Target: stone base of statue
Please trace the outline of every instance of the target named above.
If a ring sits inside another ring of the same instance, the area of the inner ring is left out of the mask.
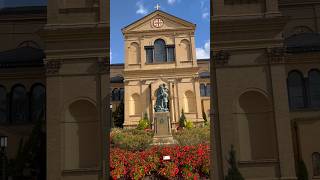
[[[170,115],[170,113],[168,112],[155,112],[154,117],[154,129],[155,133],[153,138],[153,142],[152,145],[165,145],[178,144],[176,140],[173,138],[171,130]]]

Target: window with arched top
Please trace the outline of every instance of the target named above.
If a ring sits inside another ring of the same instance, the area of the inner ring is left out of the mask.
[[[183,61],[187,61],[191,60],[191,54],[190,50],[191,50],[189,41],[185,39],[183,40],[182,40],[180,44],[182,52],[180,57],[179,58]]]
[[[135,42],[131,43],[129,50],[129,60],[130,64],[139,64],[140,62],[140,55],[139,44]]]
[[[29,119],[29,100],[26,89],[25,87],[21,85],[17,85],[12,88],[11,95],[11,121],[14,123],[27,123]]]
[[[166,52],[166,45],[164,40],[162,39],[157,39],[154,43],[154,58],[155,62],[165,62],[166,60],[167,53]]]
[[[156,63],[160,63],[171,62],[175,61],[175,46],[173,45],[167,45],[163,39],[158,39],[154,41],[154,45],[152,46],[145,46],[146,58],[146,62],[147,64]]]
[[[112,95],[112,101],[119,101],[119,90],[120,89],[116,88],[114,90],[113,88]]]
[[[306,104],[305,90],[304,83],[304,79],[302,73],[301,73],[298,71],[291,71],[288,76],[287,83],[289,99],[289,104],[291,109],[305,108]]]
[[[140,96],[136,93],[131,96],[129,104],[130,108],[130,115],[140,115]]]
[[[7,105],[8,104],[7,99],[7,93],[5,87],[1,86],[0,87],[0,123],[7,123],[8,119],[8,112],[7,114],[8,110]]]
[[[31,121],[45,120],[46,101],[46,95],[45,88],[43,85],[39,84],[34,86],[33,86],[31,90],[31,95],[30,99],[31,103]]]
[[[318,70],[310,70],[308,74],[309,93],[310,105],[312,107],[320,107],[320,71]]]
[[[184,103],[185,108],[184,108],[187,113],[195,113],[196,111],[196,102],[194,93],[191,91],[189,90],[185,92],[184,97],[185,98]]]
[[[316,176],[320,176],[320,153],[318,152],[314,152],[312,155],[312,159],[313,171],[313,175]]]

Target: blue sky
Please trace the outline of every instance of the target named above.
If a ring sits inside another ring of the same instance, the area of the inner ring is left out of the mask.
[[[110,27],[111,63],[124,63],[124,41],[121,29],[126,26],[150,13],[154,11],[157,3],[161,4],[160,5],[160,10],[161,10],[178,17],[191,22],[197,25],[195,35],[197,55],[197,59],[204,58],[209,58],[210,40],[210,0],[110,0],[110,6],[111,10],[110,15]]]
[[[32,6],[47,5],[47,0],[0,0],[0,8],[6,7],[10,7],[25,6]]]

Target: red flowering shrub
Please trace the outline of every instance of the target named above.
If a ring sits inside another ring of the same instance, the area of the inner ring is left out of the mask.
[[[209,177],[209,144],[200,144],[195,146],[154,146],[144,151],[136,151],[134,152],[117,148],[112,148],[110,152],[110,170],[112,178],[115,179],[123,178],[128,179],[141,179],[148,175],[154,175],[163,177],[171,179],[181,177],[184,179],[198,179],[201,177]],[[170,156],[170,160],[163,160],[163,156]]]

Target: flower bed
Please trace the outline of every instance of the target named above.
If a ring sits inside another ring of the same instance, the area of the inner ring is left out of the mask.
[[[162,178],[177,179],[181,178],[186,179],[199,179],[202,177],[208,178],[209,174],[209,144],[198,144],[200,145],[182,146],[154,146],[143,151],[130,151],[118,148],[111,148],[110,155],[110,169],[111,175],[113,179],[141,179],[147,176],[156,176]],[[163,160],[163,156],[170,156],[170,160]]]

